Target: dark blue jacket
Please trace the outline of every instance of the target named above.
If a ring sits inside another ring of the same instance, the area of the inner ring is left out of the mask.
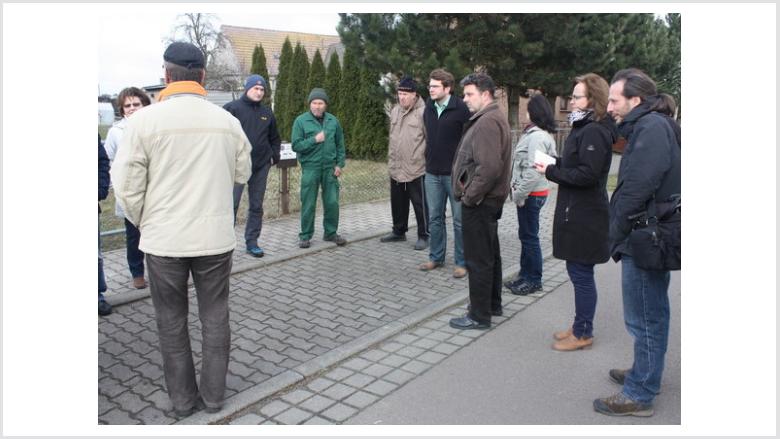
[[[633,109],[619,126],[620,133],[626,138],[627,142],[620,164],[617,186],[612,196],[610,204],[610,243],[612,256],[615,261],[619,260],[621,254],[632,254],[627,239],[634,221],[629,218],[639,213],[646,212],[649,201],[654,198],[659,209],[671,196],[681,194],[681,160],[680,149],[674,129],[663,115],[649,110],[649,105],[643,103]]]
[[[451,175],[453,162],[462,136],[464,125],[470,118],[471,114],[464,102],[457,96],[451,95],[447,106],[439,117],[432,100],[428,98],[423,115],[426,132],[426,149],[425,153],[426,163],[426,172],[436,175]]]
[[[609,203],[606,187],[612,156],[612,147],[617,137],[617,131],[613,119],[606,117],[599,121],[595,121],[589,118],[574,122],[571,132],[567,138],[561,156],[555,165],[546,167],[546,178],[559,184],[553,226],[553,257],[560,259],[587,264],[603,263],[609,260]]]
[[[241,98],[225,104],[223,108],[238,119],[252,147],[251,153],[252,165],[252,172],[256,171],[271,160],[276,164],[280,159],[280,146],[281,142],[274,114],[270,109],[259,102],[254,102],[244,94]]]
[[[110,184],[110,161],[102,143],[101,139],[99,134],[98,139],[98,201],[103,200],[107,198]]]

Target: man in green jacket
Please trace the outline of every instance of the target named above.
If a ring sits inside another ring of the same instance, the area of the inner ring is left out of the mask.
[[[294,122],[292,133],[292,149],[296,153],[302,169],[300,198],[301,202],[301,231],[299,235],[299,248],[309,248],[314,231],[315,212],[318,190],[322,186],[324,240],[333,242],[340,246],[347,244],[347,240],[337,234],[339,214],[339,195],[340,183],[338,179],[345,165],[345,150],[343,130],[337,118],[326,111],[328,100],[325,90],[321,88],[313,88],[307,98],[311,110],[298,116]]]

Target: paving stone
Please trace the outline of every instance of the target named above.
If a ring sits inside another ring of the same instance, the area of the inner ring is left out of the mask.
[[[431,349],[432,351],[446,355],[450,355],[459,349],[461,347],[447,343],[439,343]]]
[[[375,378],[371,376],[360,373],[356,373],[342,381],[344,383],[359,389],[364,387],[375,380]]]
[[[459,346],[464,346],[473,341],[469,338],[461,335],[457,335],[448,339],[447,342]]]
[[[424,352],[424,350],[416,347],[411,346],[407,346],[395,352],[398,354],[410,358],[416,358]]]
[[[335,381],[339,381],[344,379],[354,373],[353,371],[342,367],[339,367],[331,371],[326,374],[325,377],[331,379]]]
[[[337,422],[341,422],[358,412],[355,408],[348,406],[344,404],[337,404],[322,413],[322,416],[333,420]]]
[[[333,400],[320,395],[315,395],[310,398],[299,404],[298,403],[298,407],[305,409],[314,413],[318,413],[337,402]]]
[[[99,392],[105,395],[110,398],[112,398],[129,389],[120,383],[116,380],[107,375],[105,375],[100,378],[99,383]]]
[[[161,389],[160,389],[145,397],[144,399],[152,403],[156,407],[161,410],[166,412],[172,410],[173,408],[172,404],[166,391]]]
[[[136,425],[141,423],[137,420],[130,417],[128,413],[119,409],[115,409],[110,411],[104,415],[100,417],[100,420],[110,425]]]
[[[312,413],[305,411],[295,407],[293,407],[277,415],[273,418],[278,422],[285,425],[296,425],[302,423],[309,418],[312,417]]]
[[[408,363],[400,367],[402,369],[418,375],[430,368],[430,364],[421,361],[413,360]]]
[[[357,391],[357,392],[345,399],[343,402],[357,408],[361,410],[367,407],[372,404],[379,399],[378,397],[369,393],[362,391]]]
[[[383,345],[379,348],[387,352],[393,353],[406,346],[402,344],[397,342],[390,342],[383,344]]]
[[[290,405],[282,401],[278,400],[274,400],[264,406],[260,409],[260,413],[268,417],[272,417],[276,415],[289,408]]]
[[[330,421],[318,416],[316,416],[306,421],[303,425],[332,425],[333,423],[334,422]]]
[[[380,364],[394,368],[400,367],[402,365],[406,363],[411,360],[409,358],[394,354],[391,354],[379,361]]]
[[[155,364],[148,362],[140,366],[135,369],[137,371],[144,377],[148,379],[153,382],[157,381],[163,377],[164,373],[161,367]]]
[[[294,405],[299,403],[315,394],[304,389],[297,389],[281,397],[281,399]]]
[[[260,425],[267,419],[254,413],[249,413],[231,421],[229,425]]]
[[[414,336],[408,333],[403,333],[403,334],[396,336],[392,341],[406,345],[407,345],[411,344],[419,339],[419,337]]]
[[[388,355],[388,353],[378,349],[372,349],[374,350],[367,351],[361,354],[360,353],[360,357],[372,362],[376,362],[380,360]]]
[[[334,384],[334,381],[324,378],[320,377],[310,382],[307,386],[308,388],[316,393],[320,392]]]
[[[396,384],[402,385],[414,378],[415,378],[415,374],[401,370],[394,370],[388,374],[383,377],[383,379]]]
[[[362,371],[364,374],[379,378],[383,376],[392,370],[392,368],[385,366],[381,364],[373,364]]]
[[[118,363],[104,370],[119,382],[124,382],[129,380],[137,375],[136,372],[131,369],[127,366],[121,363]]]
[[[413,346],[416,347],[427,350],[430,349],[434,346],[439,343],[438,341],[430,339],[424,338],[413,343]]]
[[[170,424],[175,422],[176,419],[168,416],[162,411],[152,406],[148,406],[136,415],[136,416],[143,424],[150,425]]]
[[[131,391],[127,391],[112,399],[122,410],[132,414],[140,412],[143,409],[149,406],[147,402],[141,399],[141,397]]]
[[[355,389],[347,385],[341,383],[337,383],[332,386],[322,391],[322,395],[326,396],[335,400],[341,400],[345,398],[355,392]]]
[[[433,364],[435,364],[447,357],[445,355],[434,352],[426,352],[419,356],[418,360]]]
[[[385,396],[397,388],[397,385],[386,381],[381,380],[377,380],[363,389],[379,396]]]
[[[366,368],[370,366],[372,363],[362,358],[354,358],[341,365],[344,367],[357,371],[361,371]]]

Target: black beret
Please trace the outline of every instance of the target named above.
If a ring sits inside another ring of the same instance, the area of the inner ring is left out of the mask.
[[[182,42],[175,42],[170,44],[164,53],[164,61],[188,68],[205,68],[204,56],[201,50],[196,46],[190,43]]]
[[[399,85],[397,89],[398,91],[411,92],[417,92],[417,84],[415,80],[409,76],[405,76],[400,80]]]

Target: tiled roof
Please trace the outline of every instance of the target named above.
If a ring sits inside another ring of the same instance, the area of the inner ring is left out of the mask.
[[[293,47],[299,41],[306,51],[310,61],[318,48],[324,61],[330,45],[340,45],[340,36],[270,30],[226,25],[222,25],[221,30],[230,42],[234,52],[238,60],[243,73],[248,73],[251,63],[252,54],[256,45],[261,44],[265,53],[268,70],[271,76],[277,76],[279,59],[285,38],[289,37]]]

